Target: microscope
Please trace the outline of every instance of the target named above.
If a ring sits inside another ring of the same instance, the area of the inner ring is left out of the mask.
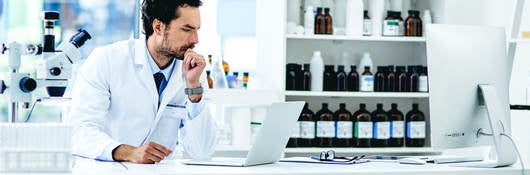
[[[16,122],[18,115],[18,108],[21,103],[23,108],[27,109],[32,101],[32,92],[41,87],[45,87],[49,98],[62,98],[72,74],[72,64],[78,61],[82,58],[81,54],[78,49],[88,40],[91,39],[90,34],[83,29],[79,29],[77,33],[71,37],[68,42],[63,42],[55,49],[55,37],[53,31],[55,25],[55,21],[59,20],[59,12],[48,11],[43,13],[44,30],[43,41],[43,45],[36,45],[30,44],[26,45],[15,42],[10,43],[7,47],[3,43],[0,49],[2,54],[8,53],[8,66],[10,71],[7,76],[7,80],[0,80],[0,94],[8,94],[9,105],[8,114],[8,122],[12,123]],[[22,55],[42,55],[37,61],[35,66],[37,74],[35,79],[31,77],[29,73],[23,73],[19,72]]]

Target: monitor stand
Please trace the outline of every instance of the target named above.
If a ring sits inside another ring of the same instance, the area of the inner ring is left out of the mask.
[[[481,136],[485,136],[492,137],[493,141],[493,145],[491,145],[490,154],[489,158],[485,159],[484,161],[478,162],[473,162],[453,164],[452,166],[471,167],[479,167],[492,168],[497,167],[508,166],[514,164],[516,160],[516,155],[515,148],[512,142],[507,137],[502,135],[503,134],[509,135],[509,133],[505,133],[505,125],[501,119],[502,118],[507,118],[510,116],[502,116],[507,114],[503,113],[503,108],[509,108],[509,106],[503,106],[499,103],[499,99],[494,86],[492,85],[479,85],[479,98],[482,98],[486,106],[489,122],[490,129],[489,129],[491,133],[484,133],[488,132],[488,128],[482,128],[477,131],[477,137]]]

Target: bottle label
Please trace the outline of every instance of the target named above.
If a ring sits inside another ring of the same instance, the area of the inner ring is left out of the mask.
[[[400,29],[399,20],[384,20],[383,27],[383,35],[390,36],[398,36],[400,31],[399,31]]]
[[[361,78],[361,86],[360,90],[363,91],[373,91],[374,85],[374,77],[371,75],[362,75]]]
[[[390,137],[393,138],[403,138],[404,136],[404,121],[391,121],[390,124],[391,131],[390,133]]]
[[[296,123],[298,124],[298,127],[294,127],[292,130],[292,132],[290,138],[299,138],[300,136],[300,122]]]
[[[365,19],[363,22],[363,34],[364,36],[368,36],[372,35],[372,21],[369,19]]]
[[[333,138],[335,135],[335,122],[333,121],[317,121],[317,137],[322,138]]]
[[[399,31],[398,35],[400,36],[404,36],[405,34],[404,22],[403,21],[399,21],[398,19]]]
[[[425,121],[411,121],[407,122],[407,129],[406,136],[407,138],[418,139],[425,138],[426,134],[425,132],[426,126],[426,125]]]
[[[427,92],[428,90],[428,77],[426,76],[420,76],[419,79],[419,91],[422,92]]]
[[[311,121],[301,121],[299,122],[300,128],[300,138],[307,139],[314,139],[315,137],[315,122]]]
[[[375,122],[373,123],[374,127],[373,134],[374,139],[389,139],[390,137],[390,122]]]
[[[353,138],[353,122],[349,121],[338,121],[337,124],[337,138],[345,139],[349,139]]]
[[[355,127],[354,134],[355,138],[359,138],[363,139],[366,138],[370,139],[372,138],[372,134],[373,126],[372,122],[355,122]]]

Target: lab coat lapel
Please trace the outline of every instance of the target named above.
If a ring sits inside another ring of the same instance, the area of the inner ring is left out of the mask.
[[[147,102],[146,104],[152,104],[154,109],[154,111],[156,111],[158,103],[158,93],[156,89],[152,71],[151,70],[149,66],[147,54],[146,44],[146,40],[144,39],[137,39],[135,45],[137,45],[133,48],[135,48],[134,60],[136,70],[141,81],[147,90],[151,98],[151,102]],[[135,94],[130,94],[133,95]]]
[[[163,92],[162,96],[162,100],[160,104],[160,107],[157,113],[157,118],[157,122],[161,114],[169,102],[179,93],[184,94],[183,88],[184,78],[182,74],[181,65],[181,60],[176,60],[175,63],[174,67],[173,72],[166,87]],[[180,105],[182,104],[177,104]]]

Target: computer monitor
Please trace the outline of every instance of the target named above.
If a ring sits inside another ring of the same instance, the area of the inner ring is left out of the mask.
[[[426,39],[429,82],[429,98],[431,133],[431,141],[433,149],[463,148],[489,145],[492,149],[490,158],[471,166],[490,167],[506,166],[514,163],[516,159],[515,149],[508,137],[503,136],[503,134],[510,134],[509,83],[512,65],[512,60],[507,57],[505,34],[504,28],[491,27],[433,24],[426,27]],[[494,135],[487,136],[480,132]]]

